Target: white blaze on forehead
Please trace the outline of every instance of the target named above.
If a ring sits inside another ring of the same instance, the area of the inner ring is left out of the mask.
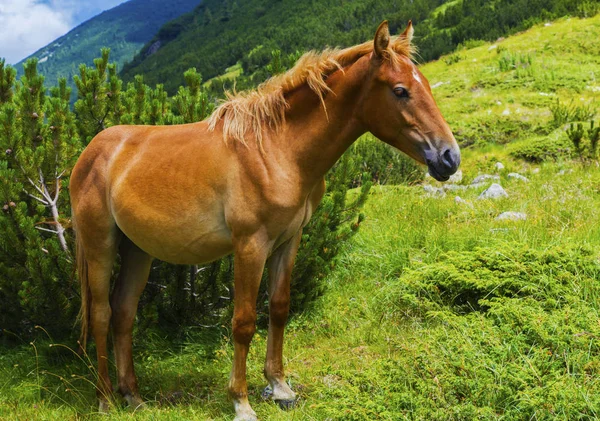
[[[418,73],[416,66],[413,65],[413,69],[412,74],[413,78],[419,83],[422,84],[422,81]]]

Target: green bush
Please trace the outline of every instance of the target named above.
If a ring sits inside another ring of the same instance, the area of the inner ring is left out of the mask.
[[[44,324],[54,331],[70,330],[78,310],[78,287],[73,275],[71,243],[68,229],[69,201],[66,187],[69,173],[80,150],[80,142],[74,126],[74,117],[69,108],[70,90],[63,79],[47,94],[43,85],[44,79],[37,71],[37,61],[33,59],[26,62],[21,82],[13,87],[15,72],[11,69],[0,73],[6,102],[0,104],[0,205],[0,298],[3,307],[0,313],[0,331],[5,329],[26,337],[36,324]]]
[[[573,156],[573,152],[572,145],[562,131],[559,130],[548,136],[530,139],[514,146],[510,153],[513,157],[535,163],[562,158],[569,158]]]
[[[529,54],[512,54],[508,52],[504,52],[501,56],[498,61],[498,68],[500,72],[504,72],[522,69],[530,69],[533,63],[533,57]]]
[[[313,301],[323,293],[324,287],[324,280],[335,266],[337,256],[343,248],[345,243],[357,232],[364,217],[360,212],[367,198],[372,184],[367,174],[363,174],[360,190],[355,194],[349,195],[349,182],[356,179],[361,172],[360,164],[354,160],[353,154],[347,152],[328,174],[327,179],[327,193],[303,232],[302,240],[292,275],[292,295],[291,312],[298,312],[310,305]]]
[[[529,121],[517,117],[509,116],[488,115],[469,119],[459,120],[450,125],[453,127],[454,134],[461,147],[491,143],[498,144],[506,144],[514,141],[530,133],[534,129],[534,125]]]
[[[453,53],[443,58],[442,60],[449,66],[462,60],[463,60],[463,56],[462,56],[458,53]]]
[[[560,127],[567,123],[585,121],[593,119],[597,113],[597,109],[594,103],[577,105],[572,101],[568,104],[561,104],[560,99],[557,99],[555,104],[550,106],[550,110],[552,114],[551,127],[556,128]]]
[[[593,119],[589,122],[589,129],[584,129],[584,124],[580,122],[576,123],[571,123],[567,129],[566,132],[569,139],[572,143],[576,152],[582,161],[586,159],[595,159],[597,155],[598,142],[600,138],[600,127],[594,127],[595,123]]]
[[[353,146],[349,152],[362,170],[357,172],[352,184],[359,185],[361,180],[356,178],[356,176],[362,176],[362,173],[369,173],[371,182],[382,184],[414,184],[422,181],[426,172],[425,168],[401,152],[368,134],[357,141]]]
[[[537,302],[536,306],[549,312],[586,300],[585,306],[600,307],[600,285],[596,280],[600,275],[600,263],[597,256],[592,249],[584,247],[573,247],[569,249],[555,248],[541,251],[514,244],[503,250],[484,248],[477,248],[470,252],[447,252],[438,262],[408,271],[402,278],[403,290],[399,297],[400,302],[406,304],[423,316],[430,311],[448,310],[456,314],[465,314],[475,311],[486,313],[491,311],[509,300],[524,300]]]
[[[390,376],[403,381],[411,391],[419,396],[417,405],[399,402],[398,411],[409,411],[415,419],[498,419],[514,420],[529,419],[573,419],[595,419],[598,406],[600,355],[598,312],[600,308],[600,265],[598,253],[587,247],[572,246],[536,250],[520,244],[506,243],[499,247],[484,247],[464,252],[449,252],[431,264],[418,264],[403,274],[398,281],[384,287],[381,293],[380,314],[401,326],[410,324],[409,329],[422,329],[414,336],[414,343],[402,344],[402,349],[412,353],[414,360],[400,370],[390,367]],[[427,340],[419,339],[426,334]]]

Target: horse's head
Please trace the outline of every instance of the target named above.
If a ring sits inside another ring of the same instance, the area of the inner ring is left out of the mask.
[[[390,43],[390,36],[387,22],[382,22],[375,35],[373,53],[370,59],[369,81],[365,86],[361,113],[368,130],[380,139],[402,151],[419,162],[427,165],[432,176],[439,181],[445,181],[458,169],[460,162],[460,152],[456,141],[448,125],[444,119],[434,99],[428,82],[411,60],[408,54],[399,54]],[[402,42],[407,47],[412,39],[413,29],[411,22],[396,42]]]

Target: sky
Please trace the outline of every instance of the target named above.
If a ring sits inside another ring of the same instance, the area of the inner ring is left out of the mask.
[[[8,64],[15,64],[46,45],[88,19],[125,1],[126,0],[0,0],[0,58],[5,58]]]

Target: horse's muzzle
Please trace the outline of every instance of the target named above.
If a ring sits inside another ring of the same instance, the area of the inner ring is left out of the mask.
[[[426,161],[430,175],[439,181],[447,181],[451,175],[456,172],[460,164],[461,159],[459,147],[456,146],[452,147],[445,147],[438,154],[436,150],[431,153],[426,154]]]

